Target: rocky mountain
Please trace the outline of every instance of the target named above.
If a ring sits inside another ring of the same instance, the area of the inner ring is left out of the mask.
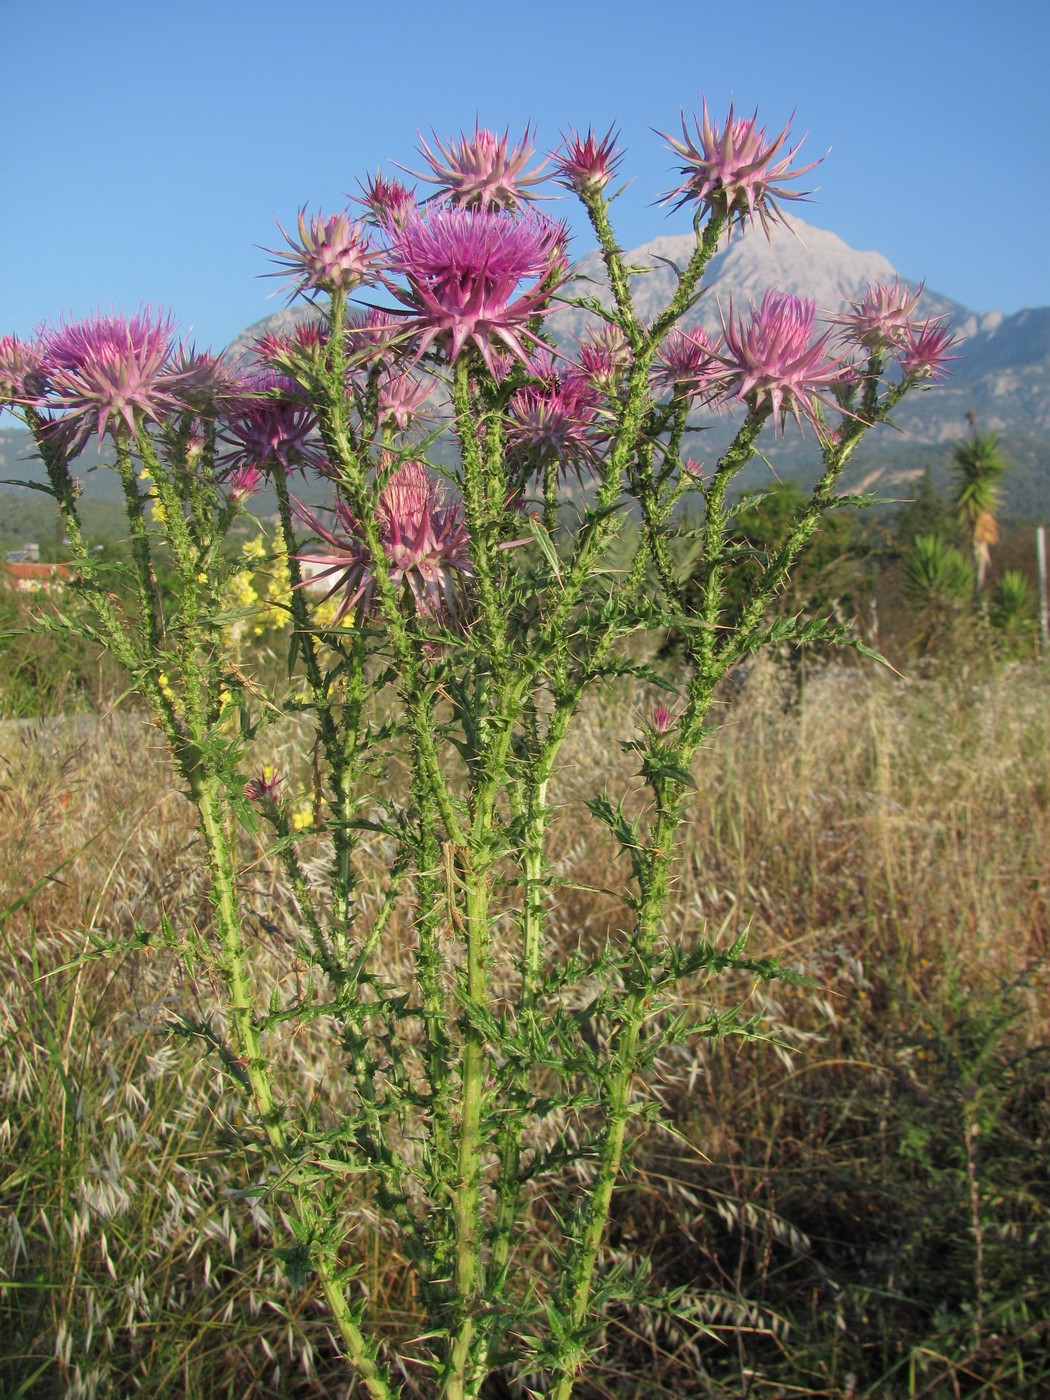
[[[901,424],[908,422],[918,442],[957,438],[968,407],[977,411],[987,429],[1039,428],[1050,437],[1050,399],[1033,391],[1050,373],[1050,307],[1008,316],[999,311],[975,312],[924,286],[916,316],[949,318],[961,340],[950,378],[937,388],[937,405],[923,399],[909,417],[902,413]],[[746,311],[748,302],[759,302],[768,287],[816,301],[820,315],[836,316],[848,302],[859,300],[872,282],[892,283],[900,275],[881,253],[855,250],[835,234],[790,217],[786,225],[775,226],[768,241],[758,229],[736,235],[710,262],[701,299],[682,323],[717,333],[723,320]],[[631,286],[641,315],[651,317],[666,305],[676,286],[676,266],[684,266],[693,248],[692,235],[661,237],[625,254],[628,264],[639,269]],[[596,296],[607,306],[611,302],[599,253],[595,249],[576,264],[572,294]],[[575,308],[564,308],[547,321],[560,339],[577,339],[594,318]],[[922,285],[901,277],[901,281],[917,290]],[[966,401],[961,413],[956,412],[960,397]]]
[[[1005,480],[1008,509],[1019,515],[1050,515],[1050,307],[1027,310],[1008,316],[999,311],[977,312],[923,285],[917,316],[949,318],[959,337],[950,376],[929,392],[912,393],[895,416],[896,433],[886,427],[870,435],[857,455],[853,477],[858,489],[896,488],[917,476],[928,463],[937,477],[945,478],[952,445],[968,432],[967,414],[976,413],[982,430],[999,432],[1014,469]],[[816,301],[819,315],[834,316],[850,301],[858,301],[872,282],[892,283],[900,274],[879,252],[855,250],[833,233],[789,217],[788,224],[774,227],[768,241],[759,229],[735,235],[710,262],[701,298],[681,324],[718,333],[723,320],[742,313],[770,287]],[[693,247],[692,235],[663,236],[626,253],[626,262],[636,270],[631,285],[640,314],[649,319],[666,305]],[[766,446],[771,465],[781,475],[808,476],[814,450],[788,427],[783,437]],[[597,249],[580,260],[567,293],[612,302]],[[585,311],[566,306],[547,321],[560,341],[574,343],[597,318]],[[728,441],[731,425],[712,415],[697,440],[698,455],[711,459]],[[921,285],[900,277],[917,291]]]

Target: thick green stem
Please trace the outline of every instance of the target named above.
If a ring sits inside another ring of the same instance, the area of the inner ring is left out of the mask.
[[[482,1379],[481,1361],[485,1348],[478,1344],[477,1315],[484,1301],[484,1280],[481,1262],[480,1188],[485,1150],[482,1128],[487,1053],[486,1036],[474,1013],[474,1007],[487,1010],[489,995],[489,898],[491,874],[486,856],[478,850],[461,869],[466,939],[465,989],[467,1004],[463,1018],[457,1178],[453,1193],[453,1213],[456,1234],[454,1276],[456,1297],[455,1324],[444,1382],[447,1397],[475,1396]],[[486,835],[491,811],[482,815],[475,829]]]
[[[641,896],[632,943],[636,973],[620,1007],[610,1070],[603,1094],[603,1130],[600,1142],[598,1171],[580,1211],[559,1309],[566,1324],[567,1339],[555,1366],[554,1400],[569,1400],[577,1372],[585,1357],[581,1344],[576,1340],[588,1319],[595,1272],[609,1217],[613,1193],[620,1174],[627,1124],[631,1116],[632,1092],[642,1046],[642,1032],[655,993],[647,969],[663,915],[680,800],[676,793],[658,811],[645,859]]]
[[[486,463],[478,438],[478,415],[470,390],[470,367],[468,357],[462,353],[454,364],[453,403],[456,415],[456,430],[463,465],[462,482],[465,521],[470,535],[472,561],[477,587],[480,617],[495,673],[499,674],[503,667],[507,644],[507,624],[505,604],[499,593],[496,560],[499,548],[499,522],[505,502],[494,501],[491,490],[492,462]]]
[[[195,794],[207,851],[219,949],[219,961],[227,996],[227,1008],[239,1068],[243,1071],[259,1120],[279,1161],[290,1157],[290,1147],[283,1114],[275,1100],[269,1063],[263,1053],[259,1031],[256,1024],[254,991],[235,888],[232,852],[224,823],[220,780],[215,775],[195,776]],[[322,1255],[313,1261],[349,1360],[374,1400],[390,1400],[394,1392],[376,1362],[374,1345],[366,1340],[354,1318],[341,1286],[337,1283],[335,1261]],[[309,1227],[318,1223],[307,1194],[297,1192],[296,1201],[301,1222]]]

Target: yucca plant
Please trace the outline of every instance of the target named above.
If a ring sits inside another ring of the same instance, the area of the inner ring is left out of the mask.
[[[973,589],[978,596],[983,590],[990,559],[990,548],[1000,538],[997,515],[1002,499],[1000,479],[1007,468],[995,433],[979,433],[975,419],[971,414],[971,436],[957,445],[953,453],[955,490],[953,498],[956,509],[969,541],[974,563]]]

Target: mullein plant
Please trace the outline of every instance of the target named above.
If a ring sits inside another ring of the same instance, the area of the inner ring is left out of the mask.
[[[766,618],[823,515],[845,504],[840,478],[866,431],[943,373],[953,336],[943,323],[914,321],[915,292],[882,285],[821,329],[814,304],[771,288],[756,307],[724,307],[721,337],[683,328],[714,252],[742,225],[774,226],[800,174],[786,130],[769,140],[755,117],[713,122],[707,108],[672,146],[680,179],[665,201],[694,210],[695,244],[666,309],[643,323],[609,219],[610,189],[623,159],[615,133],[570,132],[542,166],[527,170],[534,147],[482,130],[420,150],[433,191],[423,200],[394,176],[363,182],[358,211],[299,219],[275,257],[292,290],[315,310],[292,334],[264,336],[246,369],[179,345],[170,319],[151,309],[43,329],[33,342],[0,340],[0,395],[34,433],[77,565],[83,631],[117,658],[154,713],[198,817],[215,915],[208,930],[163,934],[213,971],[225,1003],[225,1024],[190,1023],[248,1105],[245,1149],[264,1153],[291,1232],[278,1246],[293,1280],[315,1279],[356,1382],[376,1400],[405,1392],[408,1361],[428,1394],[473,1398],[492,1371],[564,1400],[600,1342],[600,1319],[611,1300],[643,1296],[644,1270],[609,1266],[603,1249],[614,1194],[636,1125],[658,1116],[652,1066],[665,1047],[757,1031],[751,1020],[697,1012],[697,985],[732,967],[769,979],[783,969],[663,923],[699,751],[718,682],[761,647],[787,639],[860,644],[834,622]],[[600,951],[568,950],[551,932],[560,897],[546,856],[561,744],[589,694],[633,674],[673,692],[628,739],[645,802],[597,787],[586,807],[622,854],[621,918]],[[293,701],[261,693],[229,649],[231,579],[243,565],[227,536],[263,479],[275,490],[296,682]],[[782,546],[750,570],[746,600],[728,620],[727,584],[740,550],[731,543],[729,492],[736,476],[789,417],[812,436],[820,477]],[[243,887],[246,833],[268,836],[296,895],[298,928],[287,957],[314,970],[294,995],[261,993]],[[74,460],[92,436],[107,446],[126,501],[134,580],[130,602],[105,586],[82,528]],[[360,1278],[353,1201],[366,1192],[412,1268],[421,1320],[414,1341],[380,1336]],[[307,871],[284,783],[262,758],[265,727],[291,707],[311,721],[319,794],[315,818],[331,852],[324,882]],[[604,258],[610,299],[572,296],[565,228],[532,204],[545,178],[576,193]],[[347,1077],[320,1109],[283,1080],[279,1045],[290,1028],[340,1043]],[[682,451],[697,405],[737,415],[733,443],[706,471]],[[683,639],[682,665],[670,677],[647,670],[638,638],[673,626]],[[597,326],[578,347],[554,343],[545,318],[563,304],[591,309]],[[362,845],[380,830],[391,853],[383,890],[364,889]],[[385,943],[395,918],[412,927],[412,972],[403,981]],[[331,510],[300,505],[298,481],[307,474],[330,483]],[[455,444],[455,467],[427,461],[442,428]],[[177,584],[158,589],[160,551]],[[688,1317],[687,1296],[663,1304]]]

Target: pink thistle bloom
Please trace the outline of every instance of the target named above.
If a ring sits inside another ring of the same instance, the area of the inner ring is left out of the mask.
[[[273,768],[267,767],[258,776],[251,779],[244,786],[244,796],[250,800],[269,806],[277,806],[282,798],[283,780],[280,774]]]
[[[875,352],[883,352],[892,347],[904,344],[911,324],[910,319],[921,297],[922,286],[913,291],[897,279],[891,286],[879,283],[870,285],[861,301],[849,303],[850,311],[832,319],[833,323],[844,326],[843,338]]]
[[[367,210],[366,221],[383,230],[401,225],[408,214],[415,209],[415,195],[398,179],[387,179],[378,171],[374,177],[369,177],[365,184],[359,184],[363,195],[357,202],[363,204]]]
[[[326,293],[348,292],[373,277],[379,255],[371,247],[361,224],[353,225],[346,211],[326,218],[320,214],[308,220],[304,208],[298,215],[298,239],[288,234],[278,221],[278,227],[289,245],[290,251],[269,250],[285,270],[292,270],[293,276],[288,283],[292,288],[291,297],[307,291],[318,291]]]
[[[317,424],[312,411],[301,399],[299,386],[289,379],[269,371],[250,373],[242,379],[238,396],[224,409],[221,433],[231,449],[220,457],[219,464],[231,470],[244,466],[254,466],[264,471],[276,463],[287,472],[312,467],[324,473],[328,465],[322,449],[313,437]]]
[[[32,402],[41,396],[46,388],[46,379],[41,355],[38,345],[24,342],[12,336],[2,336],[0,340],[0,405]]]
[[[100,441],[106,432],[125,426],[134,436],[146,418],[158,423],[166,413],[183,406],[184,377],[173,364],[173,319],[145,307],[132,317],[99,315],[43,333],[40,346],[41,360],[53,406],[67,410],[53,425],[73,453],[80,451],[94,431]]]
[[[691,458],[686,458],[682,460],[682,470],[690,477],[699,483],[702,478],[704,467],[703,463],[699,462]]]
[[[226,476],[226,482],[232,504],[240,505],[261,488],[264,478],[263,473],[257,465],[245,463],[232,469]]]
[[[904,378],[911,381],[925,380],[936,381],[947,373],[945,363],[958,357],[947,353],[956,342],[956,338],[950,326],[945,325],[932,318],[923,323],[910,324],[905,338],[899,361]]]
[[[268,332],[256,339],[253,348],[256,356],[270,369],[284,375],[293,374],[302,364],[304,359],[310,361],[327,344],[329,333],[328,325],[319,319],[298,323],[292,331],[286,333]]]
[[[599,140],[592,127],[588,129],[586,136],[582,138],[572,129],[568,137],[563,134],[563,146],[551,156],[559,181],[585,199],[597,196],[611,180],[623,158],[623,153],[615,148],[618,135],[611,126],[605,136]]]
[[[420,416],[422,405],[431,397],[434,387],[433,382],[424,381],[407,374],[396,374],[385,377],[379,387],[378,410],[379,427],[389,427],[403,433],[407,431]]]
[[[724,367],[718,347],[700,326],[688,332],[676,327],[669,332],[661,347],[654,378],[658,387],[671,390],[685,397],[709,399],[720,390]]]
[[[412,340],[412,331],[407,329],[402,313],[391,314],[378,308],[370,308],[362,318],[348,323],[346,330],[347,353],[354,368],[384,359],[400,359],[408,355]]]
[[[536,339],[527,328],[528,320],[548,312],[551,292],[566,273],[564,227],[536,214],[522,216],[462,209],[433,208],[424,216],[412,215],[402,227],[391,231],[390,269],[406,278],[408,289],[391,288],[396,296],[415,313],[405,328],[420,335],[417,358],[434,342],[443,345],[449,362],[456,360],[470,341],[476,346],[491,374],[496,375],[492,352],[500,344],[522,360],[527,358],[523,339]],[[515,298],[520,283],[535,278],[531,287]]]
[[[676,209],[694,200],[708,207],[713,214],[727,218],[731,225],[759,219],[767,238],[771,224],[784,221],[776,199],[804,199],[807,193],[789,190],[775,182],[795,179],[814,168],[820,161],[792,170],[788,166],[801,147],[801,142],[782,155],[789,129],[787,125],[771,143],[766,137],[765,130],[757,128],[757,110],[753,118],[735,118],[732,105],[721,132],[711,121],[704,98],[702,123],[693,115],[699,144],[695,143],[682,113],[683,142],[662,133],[671,147],[685,159],[679,173],[687,178],[663,198],[665,203],[677,198]]]
[[[787,413],[792,412],[801,427],[803,415],[821,432],[825,431],[816,406],[822,392],[835,384],[841,373],[841,362],[824,358],[829,332],[814,340],[815,302],[768,289],[757,312],[752,305],[751,323],[734,325],[730,306],[730,323],[724,327],[726,350],[722,357],[726,372],[724,381],[725,391],[745,403],[751,412],[768,411],[782,425]]]
[[[590,331],[586,340],[581,344],[578,357],[580,369],[596,389],[606,392],[611,391],[631,361],[630,349],[621,331],[617,328],[606,324],[600,329]]]
[[[594,466],[599,443],[599,395],[591,382],[579,372],[570,372],[563,377],[556,374],[543,386],[527,385],[516,391],[510,402],[506,433],[508,451],[515,463],[537,472],[553,461],[581,476],[583,471]]]
[[[219,402],[236,394],[238,387],[238,381],[221,358],[209,352],[200,352],[191,346],[180,345],[174,357],[173,367],[181,382],[181,396],[187,405],[202,412],[207,411]]]
[[[672,716],[669,710],[663,706],[657,706],[653,709],[651,717],[652,727],[656,734],[662,735],[668,731],[672,722]]]
[[[472,138],[461,132],[459,144],[450,141],[447,147],[434,135],[440,159],[420,136],[420,151],[433,173],[427,174],[408,170],[409,174],[439,187],[434,199],[444,196],[453,207],[475,210],[518,209],[524,202],[534,198],[528,187],[542,182],[546,161],[527,174],[522,173],[534,150],[528,126],[520,144],[510,149],[508,132],[501,138],[477,124]]]
[[[377,511],[382,547],[392,583],[400,590],[407,587],[418,615],[451,619],[460,614],[463,579],[472,574],[467,532],[459,504],[444,505],[442,492],[419,462],[408,461],[395,471],[381,491]],[[360,604],[366,612],[374,606],[375,584],[370,557],[357,520],[344,500],[336,502],[336,527],[330,530],[299,505],[298,514],[329,548],[297,556],[311,574],[302,584],[331,583],[324,598],[343,592],[333,620],[336,624]]]

